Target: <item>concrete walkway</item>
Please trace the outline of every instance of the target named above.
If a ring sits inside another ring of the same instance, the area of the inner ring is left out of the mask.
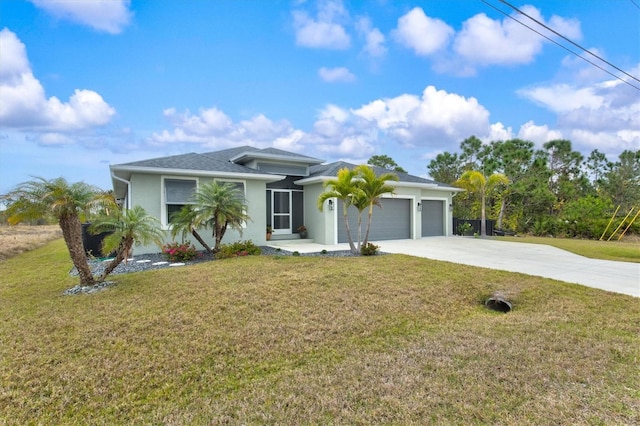
[[[462,264],[533,275],[587,286],[613,292],[640,297],[640,263],[608,261],[587,258],[548,245],[519,243],[469,237],[459,237],[430,237],[417,240],[398,240],[373,242],[381,247],[380,250],[387,253],[397,253]],[[324,249],[328,251],[349,250],[348,243],[329,246],[294,240],[271,241],[269,246],[278,247],[284,250],[303,253],[318,252]]]

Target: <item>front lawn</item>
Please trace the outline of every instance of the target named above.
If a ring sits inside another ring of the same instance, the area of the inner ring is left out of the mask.
[[[0,424],[462,424],[640,424],[640,299],[541,278],[398,255],[341,258],[260,256],[231,259],[184,267],[109,277],[118,284],[93,295],[61,296],[77,279],[66,274],[72,265],[61,239],[43,248],[0,262]],[[515,308],[506,315],[485,309],[481,303],[497,289],[510,295]]]
[[[550,245],[580,255],[591,258],[617,261],[634,262],[640,263],[640,241],[637,237],[631,238],[621,241],[607,241],[559,238],[537,237],[527,236],[525,237],[495,237],[501,240],[507,241]]]

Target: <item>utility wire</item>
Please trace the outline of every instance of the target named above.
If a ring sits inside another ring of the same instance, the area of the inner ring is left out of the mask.
[[[587,53],[601,61],[605,63],[640,83],[640,79],[639,79],[597,55],[581,46],[540,21],[526,13],[521,10],[505,0],[498,0],[502,3],[508,6],[546,29]]]
[[[640,9],[640,4],[639,4],[634,0],[630,0],[632,4],[633,3],[634,4],[636,8]]]
[[[485,0],[481,0],[481,1],[497,11],[503,14],[507,17],[515,21],[534,32],[560,47],[599,69],[610,75],[616,79],[640,91],[640,87],[633,84],[626,80],[619,77],[608,70],[597,64],[582,56],[578,53],[572,50],[524,23],[505,12],[492,4]]]

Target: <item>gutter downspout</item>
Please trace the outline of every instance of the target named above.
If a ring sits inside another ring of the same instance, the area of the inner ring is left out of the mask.
[[[131,199],[131,186],[130,181],[128,181],[115,175],[114,171],[111,174],[112,179],[114,179],[124,183],[127,185],[127,193],[125,207],[126,209],[130,209]]]

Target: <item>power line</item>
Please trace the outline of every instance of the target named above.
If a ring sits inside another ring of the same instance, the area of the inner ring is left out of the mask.
[[[519,13],[525,16],[539,25],[550,31],[565,40],[587,53],[612,67],[640,83],[640,79],[639,79],[604,59],[571,40],[550,27],[516,7],[511,4],[505,0],[498,0],[502,3],[505,4]]]
[[[621,78],[608,70],[597,64],[582,56],[578,53],[572,50],[540,32],[519,20],[507,13],[485,0],[481,0],[481,1],[502,14],[541,36],[565,50],[578,57],[590,64],[610,75],[616,79],[640,91],[640,87],[637,86],[624,79]],[[632,77],[636,80],[638,78]]]
[[[634,4],[636,8],[640,9],[640,4],[639,4],[634,0],[630,0],[630,2]]]

